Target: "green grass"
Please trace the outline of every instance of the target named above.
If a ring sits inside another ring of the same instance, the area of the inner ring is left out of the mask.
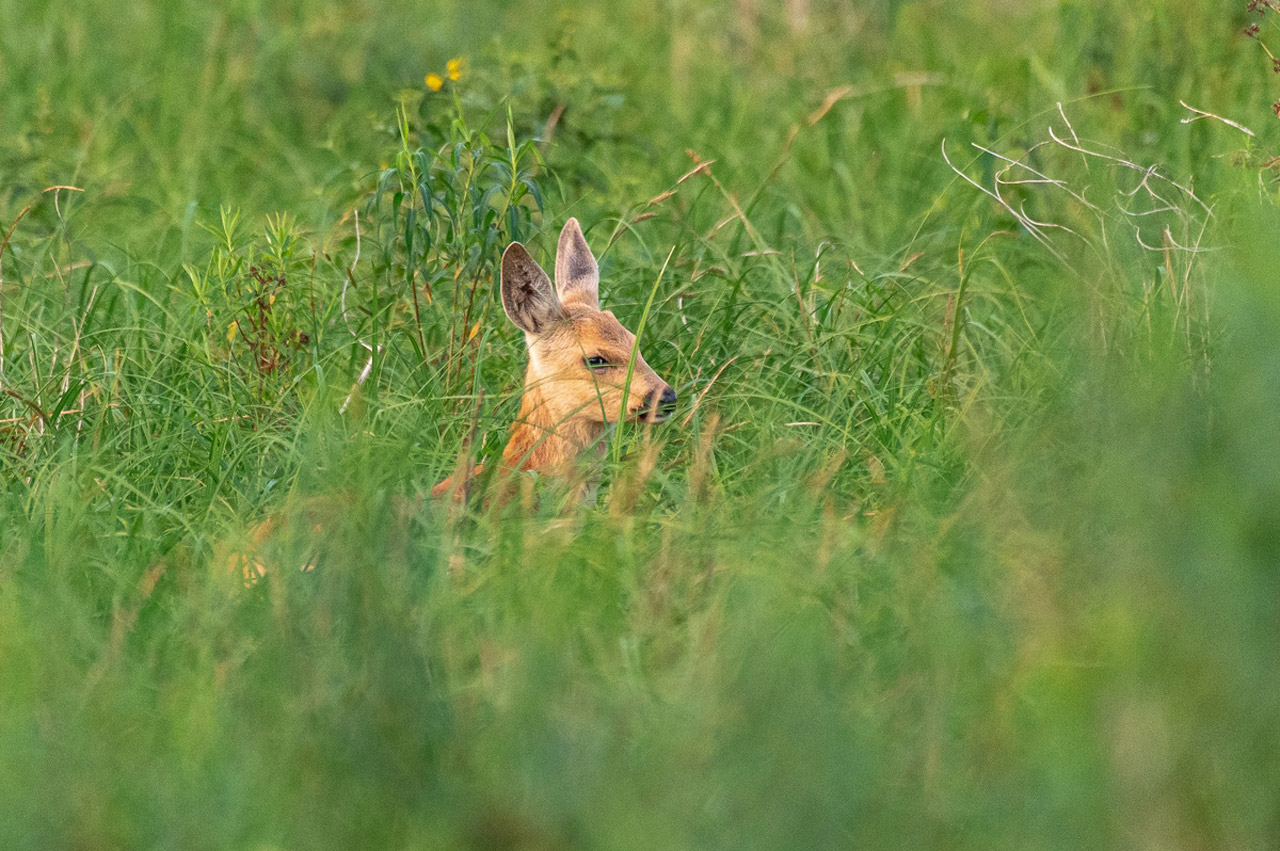
[[[0,446],[0,847],[7,849],[639,848],[1268,849],[1280,846],[1280,458],[1280,309],[1276,78],[1237,4],[1084,2],[630,3],[437,2],[133,3],[0,0],[0,240]],[[524,342],[496,304],[493,274],[504,243],[519,237],[546,263],[566,217],[579,217],[601,262],[604,302],[641,337],[646,360],[681,393],[681,411],[661,429],[618,428],[596,505],[578,506],[547,481],[502,510],[411,501],[454,469],[473,432],[480,461],[497,455],[517,406]],[[292,572],[313,542],[284,534],[272,552],[280,568],[249,590],[219,569],[214,555],[273,510],[294,517],[307,497],[339,492],[349,506],[326,529],[320,570]],[[430,94],[422,77],[463,55],[462,79]],[[1249,126],[1252,138],[1213,118],[1187,124],[1181,101]]]

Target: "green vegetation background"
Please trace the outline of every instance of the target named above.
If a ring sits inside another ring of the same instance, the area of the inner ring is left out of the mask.
[[[0,847],[7,849],[636,848],[1273,849],[1280,845],[1280,335],[1277,78],[1246,24],[1267,19],[1221,2],[833,2],[500,2],[0,0],[0,239],[0,515]],[[494,306],[493,266],[505,241],[521,237],[548,264],[556,230],[575,214],[601,258],[606,304],[641,335],[646,358],[682,395],[671,425],[615,433],[598,503],[579,508],[548,484],[502,512],[411,501],[455,468],[471,434],[481,459],[500,448],[523,371],[523,342]],[[248,590],[216,562],[271,510],[298,520],[273,546],[274,572]],[[292,570],[317,549],[300,505],[324,492],[349,500],[324,528],[316,573]],[[423,77],[462,56],[461,76],[430,93]],[[1179,101],[1247,125],[1255,136],[1189,111]]]

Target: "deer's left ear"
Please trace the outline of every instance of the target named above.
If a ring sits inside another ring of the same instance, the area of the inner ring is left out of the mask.
[[[571,217],[565,224],[559,237],[555,268],[556,287],[561,301],[567,305],[575,303],[594,309],[599,309],[599,272],[597,263],[586,242],[577,219]]]

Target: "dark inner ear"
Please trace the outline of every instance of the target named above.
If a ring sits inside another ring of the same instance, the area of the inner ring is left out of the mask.
[[[563,309],[547,274],[532,258],[520,243],[514,241],[505,251],[502,259],[500,288],[503,307],[510,320],[518,327],[529,333],[540,333],[550,324],[564,317]]]

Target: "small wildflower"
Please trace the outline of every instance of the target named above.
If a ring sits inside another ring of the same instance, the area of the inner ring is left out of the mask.
[[[462,62],[461,58],[451,58],[446,65],[446,75],[450,81],[456,81],[460,79],[462,72]]]
[[[427,88],[432,92],[438,92],[442,89],[444,82],[443,78],[438,74],[433,72],[428,74],[424,77]]]
[[[1250,24],[1243,30],[1243,34],[1248,37],[1256,38],[1260,30],[1259,24],[1254,23]]]
[[[1272,58],[1272,63],[1274,73],[1280,74],[1280,58]]]

